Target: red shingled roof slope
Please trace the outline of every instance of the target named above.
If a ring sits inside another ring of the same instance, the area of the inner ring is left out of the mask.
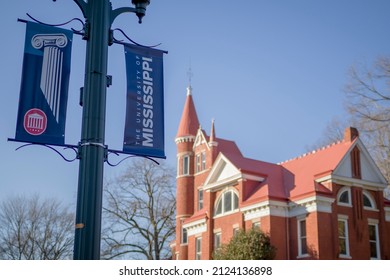
[[[285,168],[284,177],[285,184],[292,187],[290,193],[290,197],[295,197],[316,191],[327,191],[327,189],[314,181],[317,176],[319,175],[333,172],[344,157],[356,141],[356,139],[353,141],[342,141],[335,143],[302,156],[282,163],[280,165]]]
[[[188,89],[188,92],[181,118],[176,138],[177,137],[195,136],[200,125],[194,104],[190,89]]]

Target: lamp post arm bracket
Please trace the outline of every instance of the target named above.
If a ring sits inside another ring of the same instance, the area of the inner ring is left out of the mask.
[[[121,7],[116,9],[111,12],[111,19],[110,26],[118,16],[123,13],[136,13],[136,9],[131,7]]]
[[[82,12],[85,19],[86,17],[87,19],[87,3],[83,0],[74,0],[74,1],[78,6]]]
[[[70,20],[63,23],[55,24],[43,23],[45,22],[40,21],[32,16],[28,13],[25,14],[33,21],[40,24],[48,26],[57,27],[66,25],[72,22],[73,21],[77,21],[81,23],[83,27],[82,28],[78,30],[73,28],[71,28],[72,32],[79,35],[83,35],[83,30],[85,27],[85,25],[83,21],[79,18],[73,18]],[[22,19],[18,18],[18,21],[21,22],[25,23],[29,22],[29,21]]]
[[[148,46],[140,44],[131,39],[123,30],[119,28],[116,28],[111,31],[115,32],[113,31],[118,31],[128,40],[135,45],[148,48],[153,48],[157,47],[161,45],[161,43],[154,45]],[[113,34],[112,40],[113,38],[113,43],[122,44],[127,44],[123,42],[123,40],[117,40]]]
[[[52,146],[52,145],[40,143],[27,143],[23,145],[22,145],[15,149],[17,151],[22,148],[34,145],[43,147],[51,149],[53,151],[58,154],[61,158],[67,162],[72,162],[78,159],[78,155],[77,146],[73,145],[56,145],[54,146],[59,146],[64,148],[64,150],[67,149],[73,150],[75,153],[76,154],[74,158],[68,158],[64,156],[61,152],[53,147]],[[12,139],[8,138],[8,141],[17,142],[24,142],[14,139]]]
[[[117,166],[126,160],[130,158],[137,157],[142,157],[152,161],[153,162],[158,165],[159,165],[159,162],[156,160],[150,157],[146,156],[130,154],[115,150],[110,150],[109,148],[108,153],[108,154],[106,161],[107,164],[112,167],[116,167]],[[116,163],[112,163],[109,159],[108,156],[111,154],[115,155],[119,157],[121,153],[122,154],[126,154],[129,155],[125,157],[120,160]]]

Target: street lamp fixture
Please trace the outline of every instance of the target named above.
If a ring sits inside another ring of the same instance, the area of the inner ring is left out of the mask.
[[[150,0],[132,0],[132,4],[135,5],[136,12],[135,12],[139,19],[139,23],[142,23],[142,19],[145,15],[146,11],[146,7],[150,4]]]

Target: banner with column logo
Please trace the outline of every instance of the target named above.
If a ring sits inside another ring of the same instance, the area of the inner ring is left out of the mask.
[[[164,143],[164,100],[163,77],[163,57],[164,51],[133,45],[125,45],[125,57],[126,63],[127,85],[126,120],[125,123],[123,152],[138,155],[161,158],[165,158]]]
[[[27,22],[23,63],[19,105],[15,140],[25,142],[60,145],[64,145],[65,127],[68,92],[70,71],[71,51],[73,32],[59,28],[30,22]]]

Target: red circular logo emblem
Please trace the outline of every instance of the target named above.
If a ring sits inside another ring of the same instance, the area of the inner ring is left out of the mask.
[[[34,108],[27,111],[24,117],[24,127],[27,132],[32,135],[36,136],[41,134],[44,133],[47,127],[47,117],[45,113],[41,110],[36,108]]]

